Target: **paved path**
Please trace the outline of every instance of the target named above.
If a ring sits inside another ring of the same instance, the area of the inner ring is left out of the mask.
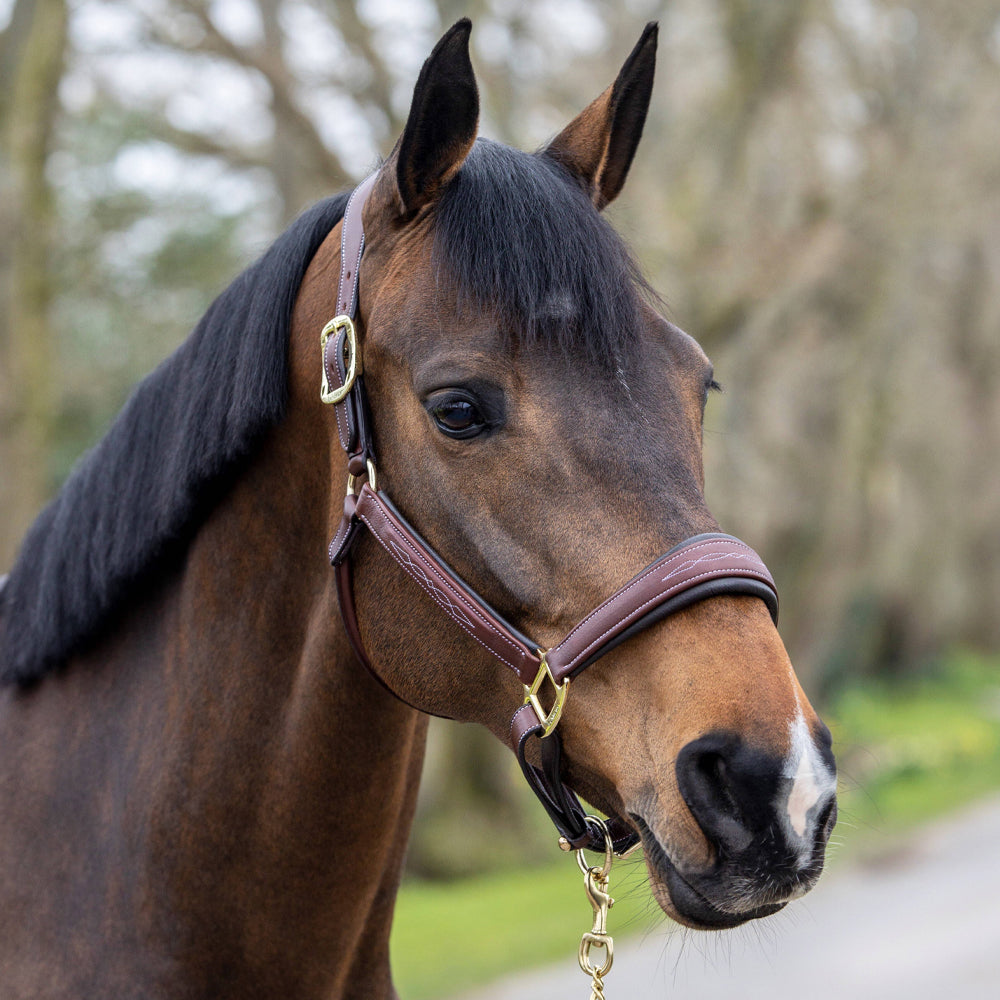
[[[771,919],[721,934],[699,934],[675,929],[654,931],[642,939],[623,940],[616,948],[614,967],[604,983],[608,1000],[884,1000],[1000,1000],[1000,796],[932,826],[907,841],[893,858],[837,871],[822,880],[814,892]],[[587,1000],[589,983],[571,956],[557,967],[519,975],[485,990],[467,995],[463,1000]]]

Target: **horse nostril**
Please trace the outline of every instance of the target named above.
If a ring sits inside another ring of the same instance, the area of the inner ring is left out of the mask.
[[[779,866],[815,864],[818,850],[820,859],[836,820],[835,776],[804,753],[790,760],[749,745],[735,734],[714,733],[686,744],[677,757],[676,771],[680,792],[706,838],[715,845],[721,858],[754,857]]]
[[[731,788],[726,760],[720,752],[706,752],[695,760],[695,767],[707,796],[713,798],[716,808],[733,816],[737,816],[740,810]]]
[[[755,830],[768,822],[760,813],[763,806],[773,800],[776,781],[766,776],[775,774],[773,766],[762,767],[760,756],[749,751],[738,737],[721,734],[713,734],[694,741],[683,748],[678,756],[676,771],[681,794],[706,836],[724,853],[743,852],[751,843]]]

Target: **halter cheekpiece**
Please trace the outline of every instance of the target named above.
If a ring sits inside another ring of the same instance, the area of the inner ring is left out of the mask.
[[[572,679],[620,643],[666,617],[701,600],[721,594],[760,596],[776,623],[779,601],[773,578],[755,550],[731,535],[712,533],[690,537],[653,562],[582,619],[559,643],[545,650],[506,621],[420,537],[377,484],[371,429],[372,419],[365,390],[360,345],[354,322],[358,296],[358,273],[364,249],[363,208],[378,175],[373,173],[351,193],[342,223],[341,263],[336,316],[321,333],[323,368],[321,398],[335,407],[338,436],[348,458],[348,483],[342,520],[330,545],[329,556],[337,571],[338,598],[346,631],[359,660],[383,683],[365,653],[354,608],[350,555],[354,540],[364,528],[430,597],[452,621],[516,674],[524,686],[525,698],[511,719],[510,738],[528,782],[558,829],[566,850],[588,847],[604,851],[604,834],[587,821],[582,804],[561,779],[562,742],[557,727]],[[622,818],[611,817],[607,825],[616,852],[622,855],[638,843],[638,835]],[[541,769],[528,762],[525,748],[532,737],[541,738]]]

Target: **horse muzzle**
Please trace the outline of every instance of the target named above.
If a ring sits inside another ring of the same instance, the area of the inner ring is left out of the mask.
[[[640,833],[655,891],[663,907],[690,926],[705,929],[723,929],[772,914],[813,888],[823,868],[825,849],[836,821],[836,774],[824,729],[819,739],[804,741],[794,725],[791,752],[783,758],[751,746],[734,734],[712,733],[688,743],[677,757],[676,772],[680,794],[712,850],[713,862],[707,867],[687,865],[676,845],[671,852],[644,816],[630,814]]]

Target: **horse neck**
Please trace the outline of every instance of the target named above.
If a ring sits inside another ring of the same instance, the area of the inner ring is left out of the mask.
[[[189,847],[190,857],[178,860],[171,891],[209,927],[218,928],[222,908],[241,949],[252,940],[255,984],[270,976],[278,995],[295,996],[291,982],[312,980],[324,996],[354,995],[388,995],[388,933],[422,762],[426,718],[406,707],[369,676],[350,650],[337,610],[333,573],[324,557],[331,506],[340,506],[341,471],[329,468],[327,444],[294,399],[288,419],[268,438],[249,470],[200,531],[190,551],[176,597],[176,626],[165,652],[175,708],[167,728],[179,737],[164,748],[168,801],[160,804],[164,832]],[[188,928],[199,961],[218,964],[221,936],[213,929],[201,955],[197,928]]]

